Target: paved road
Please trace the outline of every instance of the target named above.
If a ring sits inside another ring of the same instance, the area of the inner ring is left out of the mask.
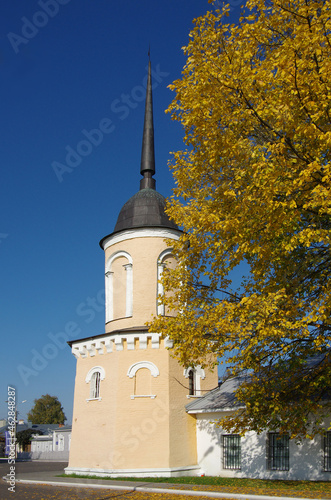
[[[0,500],[42,500],[51,499],[58,500],[97,499],[104,500],[117,497],[120,500],[124,500],[125,496],[123,492],[113,491],[112,492],[101,490],[86,489],[73,487],[62,487],[43,485],[35,485],[15,484],[15,493],[8,490],[9,484],[2,480],[2,477],[7,475],[9,471],[9,466],[7,461],[0,461]],[[68,464],[61,462],[16,462],[15,467],[16,476],[22,473],[61,471]]]
[[[22,473],[38,472],[51,471],[59,471],[63,469],[68,465],[64,462],[45,462],[31,461],[23,462],[17,461],[15,465],[15,469],[16,475]],[[6,476],[9,471],[9,466],[7,460],[2,460],[1,458],[0,463],[0,477]]]

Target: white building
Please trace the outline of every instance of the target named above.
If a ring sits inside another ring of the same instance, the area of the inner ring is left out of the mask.
[[[238,434],[230,434],[217,425],[217,421],[224,416],[229,415],[242,406],[233,395],[238,384],[238,379],[231,379],[226,382],[203,397],[196,399],[187,405],[185,410],[196,419],[197,445],[197,460],[202,472],[206,475],[215,476],[269,479],[331,481],[331,431],[326,432],[323,436],[317,436],[313,440],[305,439],[301,444],[297,444],[295,440],[291,440],[288,435],[264,432],[258,435],[254,432],[248,432],[242,437]],[[330,424],[330,420],[325,425],[326,430]]]
[[[71,438],[71,426],[63,426],[51,430],[45,435],[35,435],[31,441],[31,449],[30,458],[33,460],[44,460],[65,461],[69,461],[69,454]]]

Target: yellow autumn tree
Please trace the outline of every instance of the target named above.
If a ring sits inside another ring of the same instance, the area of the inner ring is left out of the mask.
[[[188,58],[181,77],[170,86],[177,94],[168,111],[183,124],[187,149],[175,153],[171,167],[177,184],[167,212],[185,231],[175,247],[179,263],[177,268],[164,273],[163,282],[166,293],[163,299],[167,306],[178,310],[176,318],[159,317],[154,320],[152,328],[167,332],[174,342],[174,353],[183,365],[205,365],[211,352],[220,358],[227,356],[227,376],[242,376],[243,382],[236,396],[246,404],[246,409],[223,421],[221,425],[238,432],[267,429],[289,432],[292,437],[312,436],[321,430],[324,418],[330,414],[331,384],[330,334],[331,330],[331,255],[330,251],[331,207],[330,187],[331,127],[331,0],[248,0],[238,24],[227,24],[228,6],[221,11],[212,11],[196,20],[185,52]],[[243,262],[249,270],[240,282],[232,281],[232,271]]]

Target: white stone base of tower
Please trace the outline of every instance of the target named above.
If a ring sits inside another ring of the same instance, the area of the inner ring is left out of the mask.
[[[158,477],[165,478],[189,476],[196,477],[201,475],[201,470],[199,466],[185,466],[187,467],[167,468],[156,468],[134,469],[108,470],[106,469],[80,468],[68,467],[64,470],[66,474],[74,474],[84,476],[88,475],[89,476],[108,477],[119,478],[131,477],[135,478]]]

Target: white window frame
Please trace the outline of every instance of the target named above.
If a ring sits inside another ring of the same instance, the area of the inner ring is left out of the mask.
[[[157,315],[162,316],[166,315],[165,314],[165,308],[164,304],[161,303],[159,296],[163,296],[164,294],[164,290],[163,285],[161,282],[162,275],[166,266],[166,263],[164,262],[167,257],[172,256],[173,258],[173,250],[172,248],[168,248],[162,252],[159,256],[157,262]]]
[[[118,258],[123,257],[127,259],[128,263],[124,265],[126,272],[126,306],[125,317],[131,317],[133,313],[133,262],[132,258],[130,254],[124,251],[117,251],[110,256],[106,263],[105,270],[105,303],[106,323],[114,319],[114,301],[113,278],[112,263]]]
[[[151,372],[151,376],[156,377],[160,375],[159,370],[155,364],[149,361],[141,361],[131,365],[128,370],[127,375],[130,378],[134,378],[136,374],[139,369],[146,368]],[[148,398],[155,399],[156,395],[154,394],[133,394],[132,396],[131,394],[131,399],[142,398]]]
[[[87,401],[97,400],[101,401],[100,390],[100,382],[105,379],[105,371],[103,367],[99,366],[94,366],[96,367],[91,368],[87,374],[85,380],[85,382],[90,384],[90,397],[85,400]],[[96,397],[95,394],[96,386],[95,388],[97,374],[99,374],[98,387],[97,386],[98,392],[97,390],[98,394]]]
[[[194,393],[192,394],[188,394],[187,397],[189,398],[200,397],[202,396],[201,387],[201,379],[205,379],[205,373],[204,368],[203,370],[199,364],[198,366],[194,367],[189,367],[184,369],[184,377],[188,379],[190,379],[191,373],[193,373],[193,383]],[[190,386],[189,389],[190,391]]]

